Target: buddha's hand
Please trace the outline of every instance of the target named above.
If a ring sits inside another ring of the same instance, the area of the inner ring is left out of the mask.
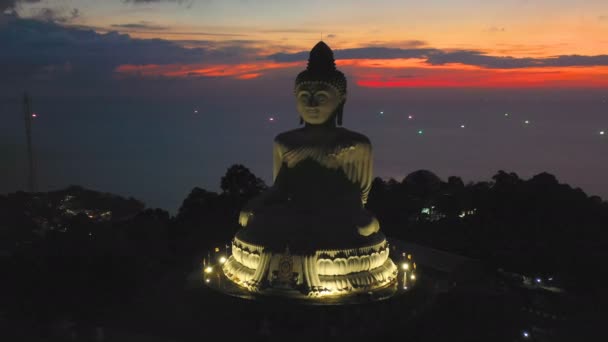
[[[379,221],[373,216],[370,216],[362,220],[357,223],[357,229],[359,234],[363,236],[369,236],[379,231],[380,227]]]
[[[239,219],[239,223],[242,227],[246,227],[250,221],[254,214],[253,211],[245,209],[241,211],[240,210]]]

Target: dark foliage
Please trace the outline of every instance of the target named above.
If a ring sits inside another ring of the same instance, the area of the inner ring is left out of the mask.
[[[265,183],[259,178],[254,175],[249,169],[242,165],[238,164],[230,167],[222,178],[220,187],[225,195],[234,200],[236,204],[241,205],[248,200],[257,195],[262,191],[266,189]]]
[[[368,208],[378,216],[384,230],[388,235],[481,259],[493,265],[533,276],[553,276],[561,279],[563,285],[573,288],[599,288],[599,283],[581,283],[579,279],[589,274],[604,274],[602,263],[606,258],[608,231],[608,204],[596,196],[589,197],[582,190],[559,183],[553,175],[546,173],[539,174],[527,180],[521,179],[517,174],[500,171],[492,177],[493,181],[464,184],[460,178],[450,177],[446,183],[428,171],[422,170],[410,174],[400,183],[394,180],[384,181],[378,178],[374,180],[369,200]],[[424,207],[432,214],[423,214]]]
[[[105,319],[127,303],[135,301],[155,283],[176,281],[196,267],[212,248],[227,244],[238,228],[237,215],[243,205],[266,188],[265,184],[242,165],[233,165],[221,180],[221,194],[195,187],[184,200],[175,218],[162,209],[145,209],[140,201],[74,187],[55,192],[31,194],[20,192],[0,197],[0,266],[4,273],[0,288],[7,296],[3,310],[18,322],[31,322],[20,329],[30,329],[27,336],[54,336],[58,327],[76,319],[91,322]],[[377,215],[386,235],[480,259],[495,269],[499,267],[530,276],[553,276],[562,286],[579,293],[597,293],[605,287],[603,265],[607,250],[608,204],[595,196],[589,197],[582,191],[560,183],[553,175],[542,173],[526,180],[513,173],[499,171],[491,181],[465,184],[459,177],[449,177],[446,183],[428,171],[417,171],[401,181],[374,179],[367,208]],[[111,220],[100,214],[112,211]],[[593,275],[592,281],[579,281]]]

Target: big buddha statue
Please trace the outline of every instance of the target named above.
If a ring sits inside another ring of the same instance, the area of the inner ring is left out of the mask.
[[[302,127],[275,136],[273,151],[273,186],[246,205],[239,215],[240,228],[232,242],[232,254],[223,267],[225,275],[233,282],[251,291],[284,295],[303,294],[310,296],[339,295],[374,290],[391,284],[397,275],[396,267],[389,257],[389,247],[385,237],[380,231],[379,222],[365,207],[372,182],[372,146],[367,136],[341,127],[347,95],[347,82],[343,73],[337,70],[332,50],[323,42],[319,42],[310,52],[307,68],[296,77],[294,90],[297,109]]]

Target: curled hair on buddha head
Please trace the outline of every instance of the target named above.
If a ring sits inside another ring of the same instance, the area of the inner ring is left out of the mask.
[[[296,78],[295,82],[294,93],[301,84],[310,83],[324,83],[336,88],[341,95],[346,95],[347,91],[347,83],[345,75],[336,68],[333,52],[329,46],[322,41],[319,41],[310,52],[307,67],[304,71],[300,72]],[[334,119],[338,125],[342,125],[343,110],[346,99],[344,99],[334,112]],[[299,123],[303,123],[302,118]]]

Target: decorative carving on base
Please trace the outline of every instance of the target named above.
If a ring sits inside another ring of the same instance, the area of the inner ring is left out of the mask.
[[[279,260],[278,270],[272,271],[272,287],[276,288],[293,289],[295,288],[297,283],[298,273],[293,271],[293,259],[290,253],[288,246],[286,246],[285,250],[281,256]]]
[[[259,292],[270,291],[278,293],[284,290],[286,295],[295,290],[312,297],[346,294],[361,292],[365,292],[388,285],[396,279],[398,269],[389,257],[389,247],[386,241],[370,246],[350,249],[336,250],[320,250],[311,255],[303,255],[293,254],[287,247],[283,253],[273,253],[235,238],[232,251],[236,251],[223,266],[225,275],[232,281],[252,291]],[[252,269],[246,266],[237,259],[250,261],[255,259],[260,261]],[[259,258],[251,258],[252,253],[260,252]],[[252,251],[246,253],[242,251]]]

